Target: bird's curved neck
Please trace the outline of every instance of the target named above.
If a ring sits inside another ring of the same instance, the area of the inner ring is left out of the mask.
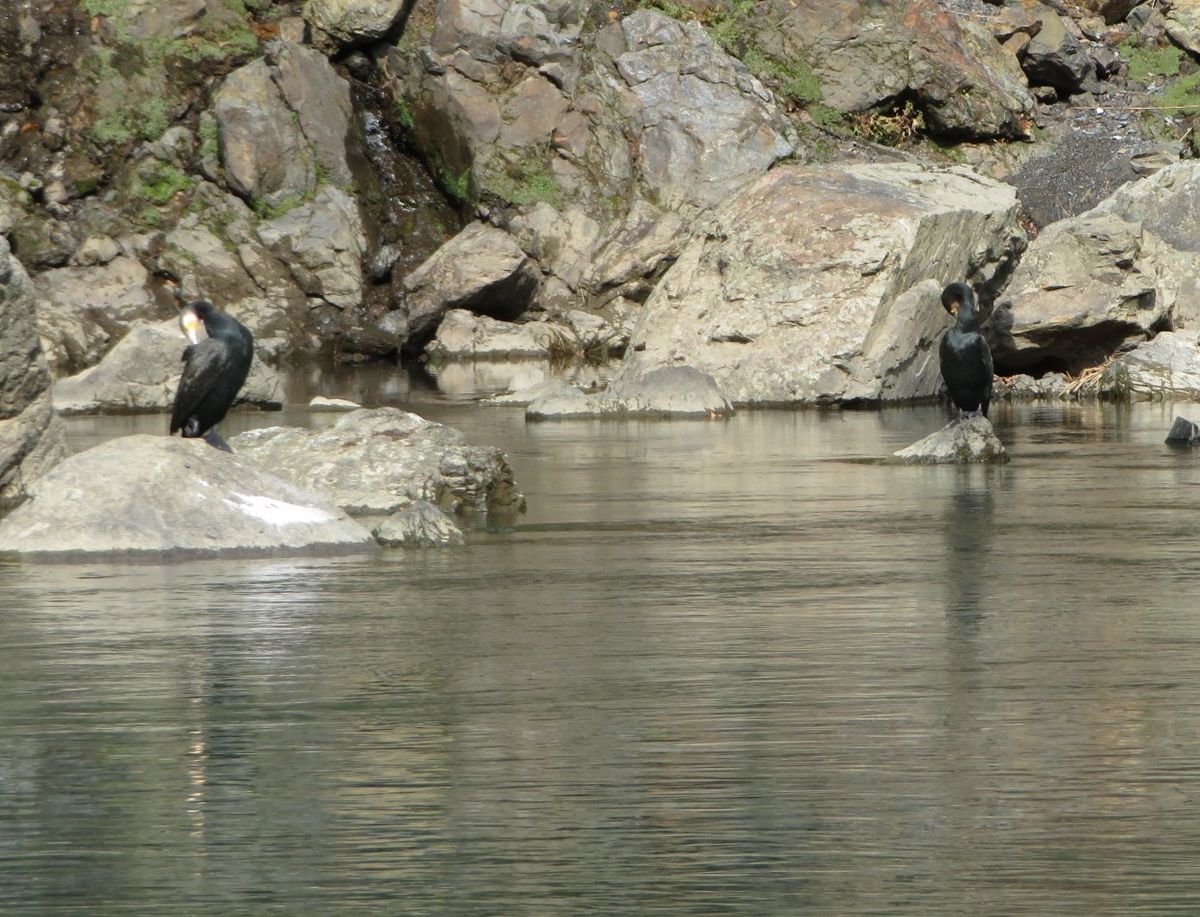
[[[978,332],[980,329],[978,318],[974,310],[968,307],[963,306],[958,309],[956,316],[956,329],[961,332]]]

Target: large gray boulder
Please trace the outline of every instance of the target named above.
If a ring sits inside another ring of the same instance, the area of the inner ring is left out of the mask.
[[[1100,392],[1114,399],[1142,400],[1171,399],[1200,400],[1200,331],[1181,331],[1177,332],[1164,332],[1113,360],[1105,370],[1100,381]]]
[[[927,125],[936,130],[979,138],[1030,136],[1034,103],[1015,56],[1001,47],[984,26],[967,17],[959,17],[927,0],[900,3],[871,0],[830,0],[818,3],[771,0],[757,7],[749,24],[760,47],[781,61],[801,60],[815,71],[824,103],[846,112],[864,111],[899,98],[912,98],[925,113]]]
[[[1037,12],[1038,29],[1034,33],[1022,59],[1022,67],[1031,83],[1053,86],[1065,93],[1076,93],[1089,83],[1095,83],[1096,66],[1086,47],[1067,27],[1067,20],[1049,7],[1041,7]]]
[[[313,194],[317,185],[316,158],[292,109],[288,107],[271,76],[271,67],[265,59],[260,58],[230,73],[214,97],[214,112],[218,126],[221,157],[228,185],[239,194],[269,206],[278,206],[289,200]]]
[[[961,420],[955,420],[940,430],[893,454],[904,464],[999,464],[1008,462],[1009,458],[1007,452],[995,433],[989,420],[984,417],[972,417]]]
[[[447,311],[462,309],[508,319],[519,316],[530,305],[541,276],[532,261],[510,236],[501,229],[476,221],[465,228],[404,279],[403,288],[408,311],[409,333],[412,338],[421,341],[433,335]]]
[[[166,319],[178,310],[174,300],[153,284],[149,273],[143,265],[132,258],[121,256],[104,265],[57,268],[38,275],[36,283],[43,306],[38,311],[39,331],[47,360],[56,373],[76,372],[96,363],[110,347],[136,323]]]
[[[1193,266],[1200,247],[1200,164],[1186,161],[1167,167],[1144,179],[1125,185],[1088,212],[1048,225],[1031,244],[1005,290],[990,321],[989,337],[998,372],[1009,373],[1029,368],[1066,368],[1073,371],[1102,362],[1108,354],[1144,340],[1162,328],[1200,325],[1200,292]]]
[[[213,109],[217,124],[221,156],[228,185],[242,196],[271,208],[286,205],[313,195],[322,179],[345,185],[352,180],[348,159],[347,141],[351,133],[352,110],[349,84],[335,72],[326,58],[317,51],[286,41],[275,41],[268,46],[266,55],[230,73],[215,95]]]
[[[1165,17],[1167,32],[1173,41],[1195,56],[1200,56],[1200,5],[1192,0],[1172,4]]]
[[[303,16],[324,43],[334,47],[346,47],[382,38],[391,30],[405,8],[405,0],[306,0],[303,11]]]
[[[96,365],[74,376],[56,381],[53,391],[54,406],[61,414],[132,413],[170,411],[182,369],[181,354],[187,343],[175,321],[161,323],[135,327]],[[256,355],[248,378],[235,404],[250,404],[269,409],[281,408],[283,400],[282,378],[278,372],[266,366]]]
[[[677,366],[654,369],[643,376],[617,380],[600,393],[588,394],[565,382],[560,381],[544,384],[526,406],[526,419],[533,420],[589,419],[608,416],[670,417],[681,418],[712,418],[731,415],[734,409],[712,377],[691,367]]]
[[[24,269],[10,252],[7,240],[0,234],[0,512],[14,506],[27,496],[33,482],[66,455],[65,431],[51,404],[50,387],[52,378],[39,347],[36,317],[37,303],[35,290]]]
[[[353,109],[350,84],[338,74],[325,56],[316,50],[286,41],[276,41],[266,47],[266,57],[272,66],[271,74],[283,100],[292,112],[316,159],[318,171],[324,173],[324,179],[338,186],[347,186],[355,180],[349,165],[348,138],[352,135]]]
[[[698,22],[680,23],[659,11],[646,8],[634,12],[621,21],[626,51],[615,58],[616,70],[637,102],[635,123],[640,130],[641,166],[645,179],[666,209],[694,208],[707,209],[717,205],[796,149],[797,137],[775,104],[772,94],[739,61],[720,50]]]
[[[948,322],[937,296],[950,280],[986,281],[1012,260],[1025,241],[1016,223],[1017,202],[1012,188],[962,169],[929,170],[911,164],[776,168],[731,201],[690,242],[647,300],[626,352],[622,375],[636,377],[655,367],[686,363],[713,375],[724,394],[735,404],[870,402],[932,396],[942,387],[935,347]]]
[[[198,440],[140,435],[115,439],[64,460],[35,484],[32,499],[0,522],[0,553],[30,560],[80,560],[107,557],[155,558],[267,555],[368,549],[373,543],[370,533],[326,500],[270,474],[243,457],[219,451]]]
[[[524,509],[524,497],[517,491],[509,461],[498,448],[469,446],[461,432],[394,408],[356,410],[342,417],[333,427],[320,431],[278,427],[253,430],[236,436],[229,443],[239,454],[304,487],[325,494],[353,515],[389,514],[418,500],[427,500],[447,512],[475,519],[509,516]]]

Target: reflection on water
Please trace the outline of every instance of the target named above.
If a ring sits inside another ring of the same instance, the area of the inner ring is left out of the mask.
[[[1200,640],[1197,635],[1200,540],[1195,536],[1200,459],[1162,446],[1172,407],[1002,406],[996,423],[1014,458],[1002,469],[920,468],[871,463],[943,422],[938,409],[740,414],[727,422],[525,424],[519,410],[428,400],[418,410],[508,451],[531,509],[513,533],[476,535],[461,551],[388,553],[372,559],[200,562],[164,566],[0,567],[0,912],[111,911],[354,913],[1191,914],[1200,896],[1196,803],[1200,788]],[[77,444],[146,420],[72,421]],[[280,416],[248,414],[237,424],[275,424]]]

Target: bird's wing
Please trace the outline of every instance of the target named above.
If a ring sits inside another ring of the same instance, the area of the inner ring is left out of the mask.
[[[184,365],[174,402],[170,430],[172,434],[183,427],[189,417],[199,406],[212,389],[222,372],[227,361],[224,349],[216,340],[209,338],[187,348],[184,355]]]

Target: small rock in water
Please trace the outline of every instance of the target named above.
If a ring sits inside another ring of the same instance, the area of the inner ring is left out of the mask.
[[[310,410],[331,411],[345,411],[356,410],[362,406],[357,403],[346,399],[334,398],[327,398],[323,396],[315,396],[309,403]]]
[[[929,464],[1004,463],[1008,461],[1008,455],[987,418],[979,416],[953,421],[944,428],[893,454],[905,464]]]
[[[1165,441],[1169,444],[1186,445],[1190,446],[1200,442],[1200,424],[1188,420],[1182,417],[1176,417]]]
[[[465,544],[464,534],[455,523],[432,503],[419,499],[406,509],[398,511],[373,529],[372,534],[381,545],[392,547],[443,547]]]

